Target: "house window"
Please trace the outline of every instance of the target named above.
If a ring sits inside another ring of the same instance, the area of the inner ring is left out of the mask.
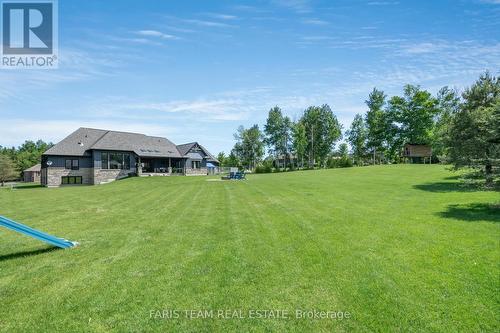
[[[130,169],[130,155],[128,154],[123,154],[123,169],[128,170]]]
[[[101,168],[104,169],[120,169],[129,170],[130,168],[130,154],[124,153],[101,153]]]
[[[66,160],[65,161],[65,169],[78,170],[79,170],[79,160],[77,159],[68,159]]]
[[[109,169],[120,169],[122,168],[123,160],[122,154],[116,153],[110,153],[109,164]]]
[[[102,153],[101,156],[101,168],[104,169],[108,169],[109,167],[109,157],[108,153]]]
[[[201,165],[201,161],[192,161],[192,168],[195,169],[200,169]]]
[[[62,177],[61,178],[61,183],[64,185],[70,184],[68,185],[77,184],[82,184],[82,177],[80,176],[64,176]]]

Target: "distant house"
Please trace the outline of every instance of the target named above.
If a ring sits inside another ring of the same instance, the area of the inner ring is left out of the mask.
[[[149,136],[143,134],[87,128],[80,128],[42,154],[41,173],[41,185],[52,187],[52,186],[86,184],[101,184],[132,175],[145,176],[178,174],[183,175],[207,175],[209,171],[208,165],[219,166],[219,162],[202,146],[195,142],[177,146],[166,138]]]
[[[185,166],[186,170],[186,174],[212,174],[217,172],[219,164],[218,160],[208,152],[208,150],[196,142],[191,143],[183,144],[177,146],[177,148],[181,154],[181,155],[186,157]]]
[[[430,145],[418,144],[408,144],[410,143],[404,145],[402,156],[406,162],[417,163],[426,163],[427,160],[431,164],[432,154],[432,150]]]
[[[24,182],[40,182],[41,166],[41,164],[37,164],[23,171],[23,176]]]

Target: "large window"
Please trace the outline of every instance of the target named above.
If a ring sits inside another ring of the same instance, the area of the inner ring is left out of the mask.
[[[79,170],[79,160],[77,159],[68,159],[66,160],[65,161],[65,169],[78,170]]]
[[[109,169],[122,169],[123,163],[123,154],[117,153],[110,153],[109,156]]]
[[[64,185],[70,184],[68,185],[77,184],[82,184],[82,177],[80,176],[64,176],[62,177],[61,178],[61,183]]]
[[[200,169],[201,167],[201,161],[192,161],[192,168],[195,169]]]
[[[107,153],[101,153],[101,168],[104,169],[108,169],[109,167],[109,154]]]
[[[104,169],[120,169],[129,170],[130,168],[130,154],[126,153],[107,153],[103,152],[102,154],[101,152],[101,168]]]
[[[130,169],[130,155],[128,154],[123,154],[123,169],[128,170]]]

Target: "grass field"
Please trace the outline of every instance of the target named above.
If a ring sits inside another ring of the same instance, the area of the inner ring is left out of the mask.
[[[0,189],[0,214],[44,231],[82,243],[78,248],[66,250],[48,249],[44,244],[0,227],[0,332],[24,331],[71,332],[75,331],[122,332],[167,331],[296,331],[425,331],[446,332],[499,331],[500,324],[500,213],[494,204],[500,201],[499,192],[485,192],[462,186],[455,175],[441,166],[404,165],[325,170],[249,176],[247,181],[207,181],[207,177],[165,177],[133,178],[93,187]],[[156,312],[166,310],[241,310],[247,318],[219,319],[185,319],[183,311],[177,319],[155,318]],[[349,319],[295,319],[295,309],[349,312]],[[248,319],[248,310],[288,310],[289,319]]]

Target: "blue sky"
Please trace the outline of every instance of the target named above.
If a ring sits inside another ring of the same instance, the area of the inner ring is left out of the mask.
[[[375,85],[390,95],[400,94],[404,83],[418,84],[434,93],[445,84],[461,90],[472,83],[485,69],[500,75],[500,0],[407,1],[379,0],[311,1],[306,0],[230,1],[81,1],[59,0],[59,70],[0,70],[0,146],[20,145],[25,139],[42,139],[56,142],[80,126],[140,132],[145,134],[165,136],[178,144],[197,140],[214,153],[231,150],[235,129],[240,125],[264,124],[269,108],[278,104],[293,120],[308,106],[328,103],[346,129],[355,114],[365,111],[364,100]]]

